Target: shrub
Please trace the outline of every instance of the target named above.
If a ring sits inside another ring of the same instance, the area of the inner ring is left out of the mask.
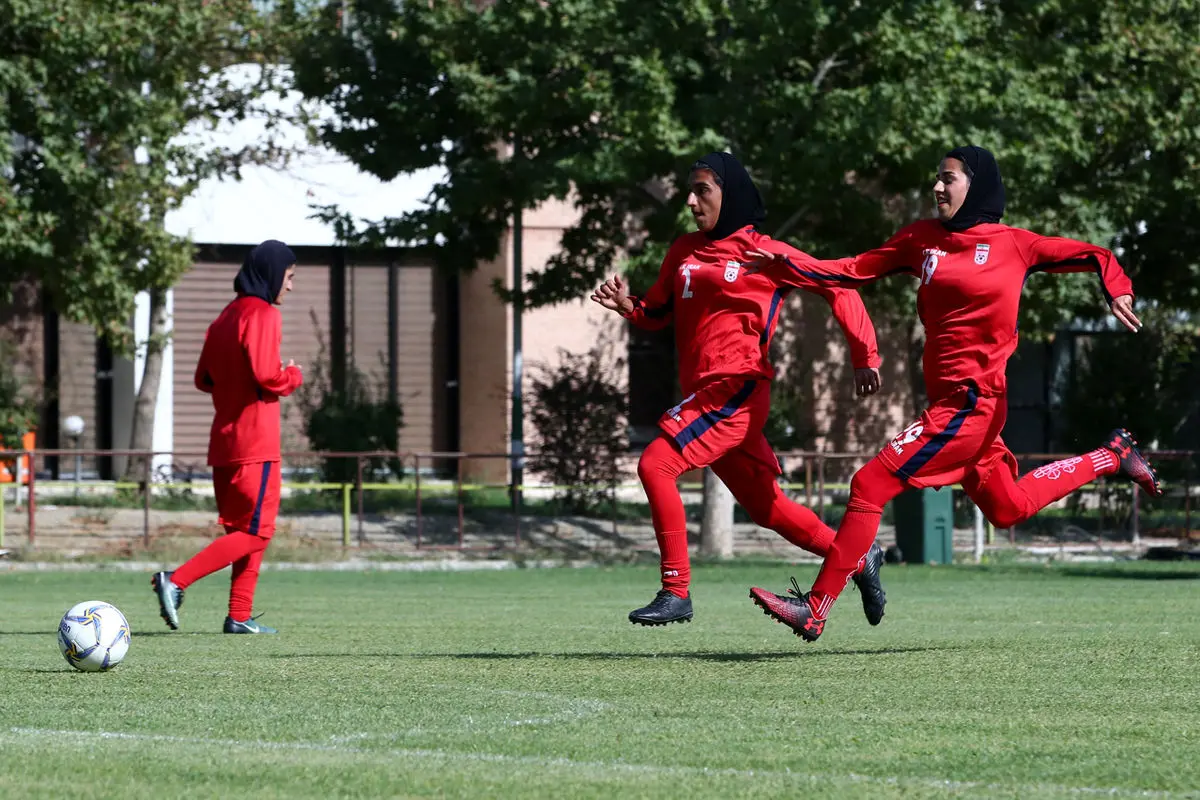
[[[352,364],[347,364],[345,384],[342,388],[334,385],[326,344],[318,329],[318,357],[305,374],[305,382],[295,395],[304,421],[304,430],[311,447],[316,451],[343,452],[399,451],[399,430],[403,423],[402,409],[398,401],[388,397],[386,381],[365,373]],[[332,457],[322,459],[320,470],[322,481],[334,483],[354,483],[357,479],[356,459]],[[373,457],[364,461],[363,481],[385,480],[392,474],[398,475],[403,471],[399,458]]]
[[[0,337],[0,444],[9,449],[21,449],[23,435],[35,429],[38,421],[41,398],[35,388],[20,376],[16,367],[19,360],[16,346],[6,338]]]
[[[619,457],[628,451],[627,396],[618,378],[625,362],[612,358],[609,347],[601,345],[582,355],[560,350],[560,362],[554,367],[542,365],[536,368],[531,379],[531,400],[530,421],[537,433],[538,445],[531,465],[561,487],[556,493],[563,510],[572,513],[586,513],[613,499],[613,492],[620,476]]]

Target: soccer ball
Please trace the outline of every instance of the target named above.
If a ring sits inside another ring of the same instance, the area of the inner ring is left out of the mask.
[[[121,611],[111,604],[99,600],[81,602],[68,610],[60,622],[58,630],[58,640],[61,651],[69,664],[77,670],[88,672],[107,671],[121,662],[128,651],[131,636],[129,624]]]

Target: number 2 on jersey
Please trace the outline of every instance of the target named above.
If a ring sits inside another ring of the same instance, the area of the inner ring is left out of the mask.
[[[699,265],[687,264],[682,267],[682,269],[684,280],[684,287],[681,296],[684,299],[692,298],[694,295],[690,287],[691,277],[691,272],[696,269],[700,269]]]

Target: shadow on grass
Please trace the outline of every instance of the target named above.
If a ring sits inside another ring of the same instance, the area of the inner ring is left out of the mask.
[[[501,661],[509,660],[558,659],[589,661],[634,660],[667,660],[723,662],[755,662],[823,656],[872,656],[924,652],[947,652],[964,649],[957,646],[934,646],[930,645],[869,648],[798,649],[786,651],[748,652],[695,651],[689,652],[569,652],[558,653],[529,651],[508,653],[503,652],[449,653],[345,653],[273,654],[269,657],[285,659],[322,658],[383,658],[489,660]]]

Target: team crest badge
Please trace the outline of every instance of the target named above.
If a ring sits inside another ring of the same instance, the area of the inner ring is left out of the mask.
[[[977,265],[982,265],[987,262],[990,250],[990,245],[982,243],[976,245],[974,260]]]
[[[740,273],[741,263],[734,261],[728,261],[725,269],[724,278],[726,281],[731,283],[736,281]]]

